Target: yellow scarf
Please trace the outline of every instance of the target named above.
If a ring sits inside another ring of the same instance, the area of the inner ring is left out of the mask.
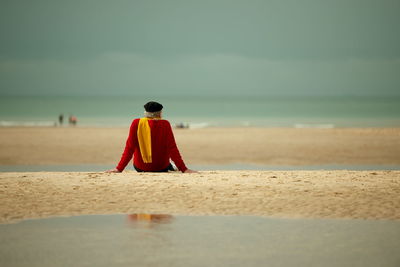
[[[140,149],[142,158],[144,163],[152,163],[151,142],[151,130],[148,122],[149,118],[141,118],[138,125],[137,135]]]

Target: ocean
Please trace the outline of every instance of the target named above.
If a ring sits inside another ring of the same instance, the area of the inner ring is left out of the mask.
[[[266,97],[242,96],[210,97],[166,96],[154,98],[138,96],[21,96],[0,96],[0,126],[57,126],[59,113],[64,115],[64,125],[68,125],[68,116],[76,116],[78,121],[77,126],[106,127],[128,127],[132,119],[143,116],[143,105],[150,100],[161,102],[164,106],[163,117],[175,125],[182,124],[192,128],[209,127],[294,127],[298,128],[307,127],[325,128],[344,127],[400,127],[400,97],[282,97]]]

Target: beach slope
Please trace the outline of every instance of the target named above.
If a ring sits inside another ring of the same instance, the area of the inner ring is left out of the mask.
[[[90,214],[105,214],[158,213],[179,215],[252,215],[291,218],[347,218],[400,220],[400,171],[353,171],[339,170],[337,171],[210,171],[193,174],[171,173],[138,173],[130,171],[115,174],[82,172],[28,172],[14,173],[8,172],[0,173],[0,223],[17,221],[21,219]]]

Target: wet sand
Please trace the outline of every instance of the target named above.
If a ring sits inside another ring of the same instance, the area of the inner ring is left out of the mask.
[[[138,173],[131,171],[116,174],[75,172],[0,173],[0,222],[8,222],[31,218],[91,214],[105,214],[156,213],[178,215],[254,215],[284,218],[343,218],[400,220],[400,171],[339,171],[212,171],[193,174],[171,173]]]
[[[194,164],[257,164],[275,166],[281,165],[290,166],[315,165],[400,165],[400,128],[353,128],[319,129],[269,128],[205,128],[203,129],[174,129],[175,136],[178,146],[185,161],[189,165]],[[44,165],[117,164],[123,151],[129,128],[109,128],[27,127],[0,128],[0,165]]]

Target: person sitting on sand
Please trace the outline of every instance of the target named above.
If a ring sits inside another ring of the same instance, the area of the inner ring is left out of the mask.
[[[173,168],[170,162],[170,158],[174,162],[179,170],[184,173],[191,173],[196,172],[186,167],[184,162],[177,147],[170,123],[166,120],[161,119],[162,111],[163,106],[159,103],[152,101],[144,104],[145,112],[145,116],[142,118],[133,120],[130,129],[125,148],[120,160],[116,168],[106,172],[122,172],[133,156],[133,165],[137,172],[167,172],[174,169]]]

